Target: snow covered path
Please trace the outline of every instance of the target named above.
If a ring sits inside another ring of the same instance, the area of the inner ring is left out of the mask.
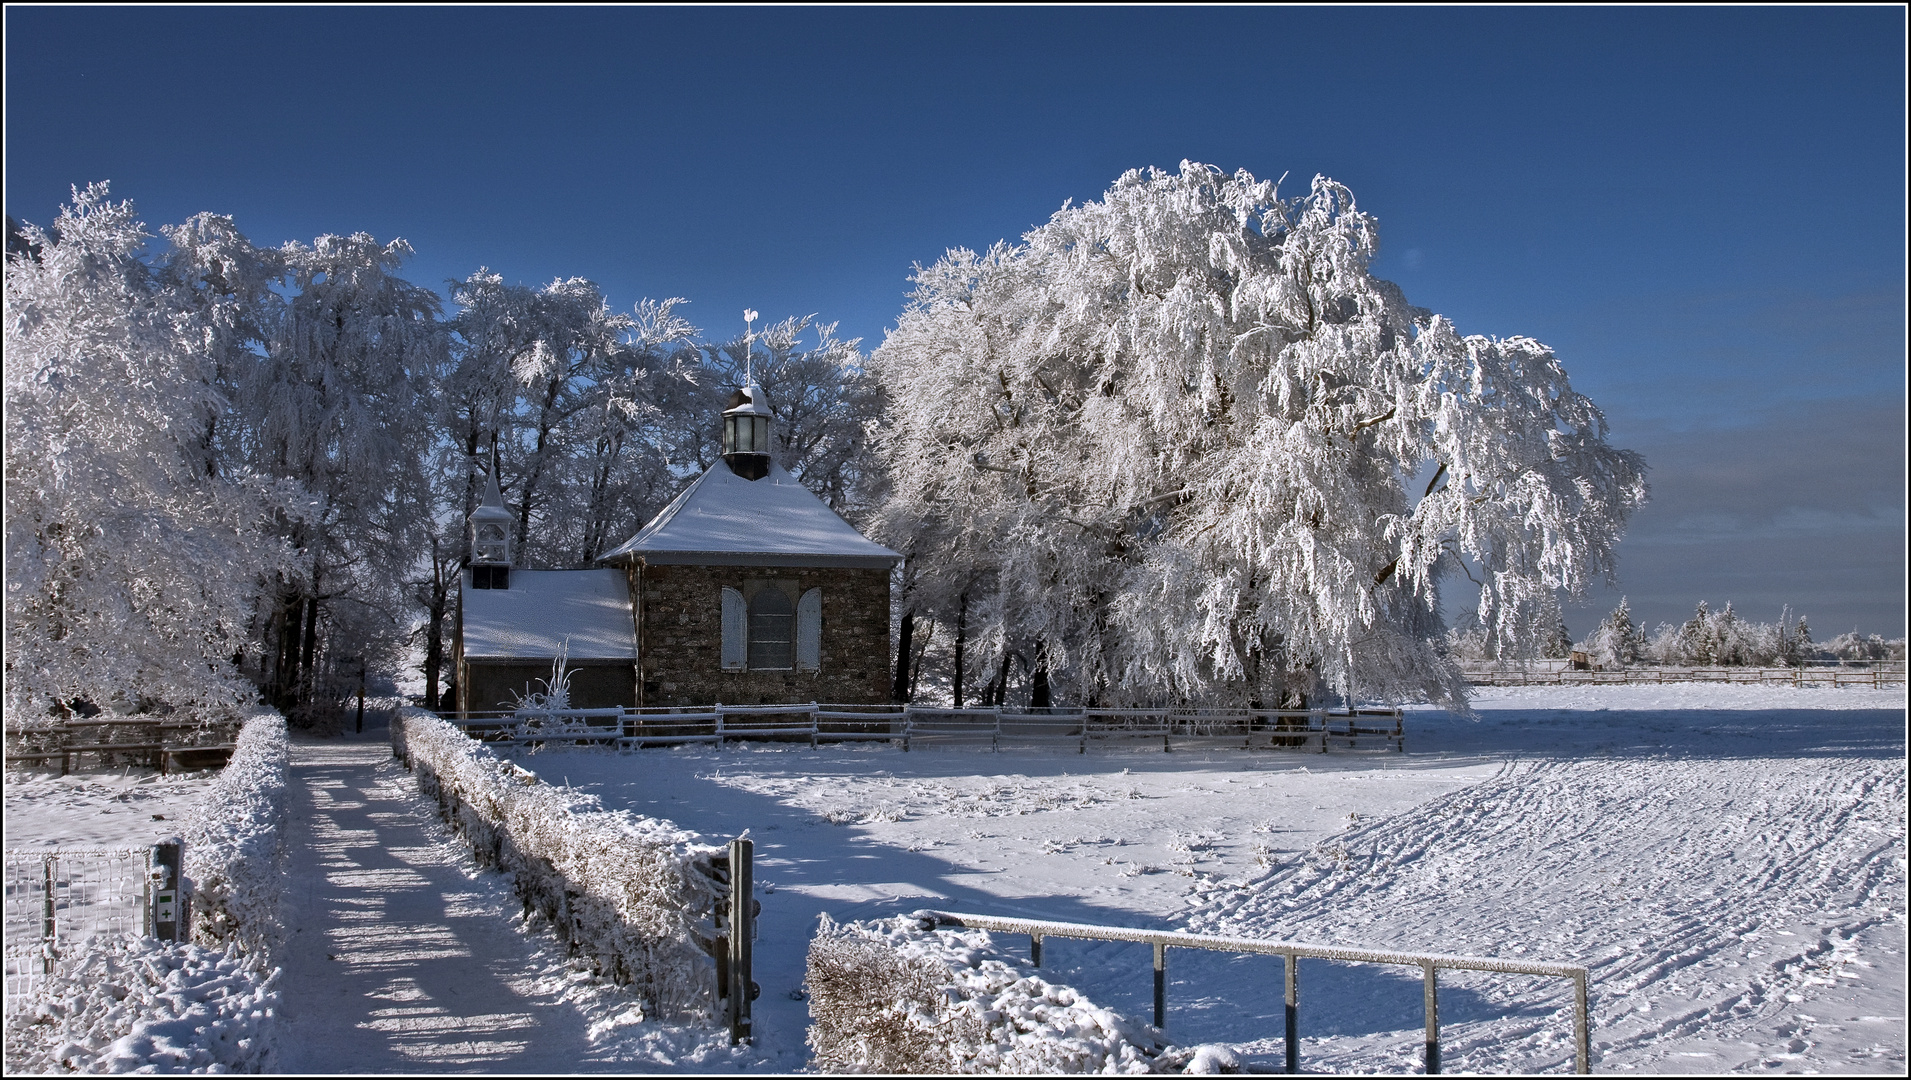
[[[619,994],[570,969],[548,933],[526,934],[516,919],[521,907],[499,874],[479,871],[434,815],[435,806],[418,794],[411,776],[392,762],[382,728],[358,741],[295,739],[292,746],[288,907],[279,1067],[289,1073],[677,1071],[728,1067],[729,1050],[715,1046],[712,1033],[642,1024]]]

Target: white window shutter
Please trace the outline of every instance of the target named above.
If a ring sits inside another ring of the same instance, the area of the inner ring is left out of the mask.
[[[796,623],[796,666],[798,670],[816,671],[820,669],[821,601],[821,588],[813,588],[802,594],[797,606]]]
[[[721,664],[723,670],[742,670],[746,667],[747,655],[747,606],[741,593],[732,587],[723,587],[721,591]]]

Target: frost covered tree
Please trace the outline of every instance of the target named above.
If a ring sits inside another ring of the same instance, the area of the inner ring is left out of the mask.
[[[1562,617],[1556,615],[1552,623],[1551,629],[1544,635],[1541,644],[1541,653],[1544,657],[1552,659],[1564,659],[1569,657],[1574,647],[1574,642],[1570,631]]]
[[[36,722],[79,702],[121,709],[165,707],[232,716],[254,693],[232,660],[247,648],[261,582],[287,567],[291,552],[265,532],[268,516],[297,520],[305,511],[298,493],[214,460],[208,448],[224,409],[218,369],[250,331],[244,285],[193,292],[143,260],[148,234],[128,202],[111,203],[105,183],[76,192],[49,232],[26,225],[6,267],[6,694],[9,719]],[[209,236],[226,227],[208,218],[187,231]],[[248,268],[232,267],[233,279],[249,278]]]
[[[540,289],[510,284],[483,267],[452,287],[451,368],[441,383],[432,422],[437,436],[430,471],[433,489],[431,553],[412,582],[414,601],[426,614],[419,630],[428,695],[437,695],[460,568],[468,562],[465,520],[475,507],[495,452],[501,490],[518,515],[518,555],[528,566],[579,567],[633,533],[674,495],[683,464],[678,429],[697,398],[695,328],[675,312],[682,300],[641,301],[629,315],[612,311],[595,284],[580,278],[560,279]]]
[[[1777,623],[1768,624],[1741,618],[1731,603],[1714,612],[1703,600],[1697,605],[1694,616],[1682,624],[1661,624],[1648,641],[1640,630],[1637,655],[1654,663],[1679,666],[1700,666],[1795,665],[1816,657],[1820,649],[1813,644],[1807,620],[1801,615],[1794,621],[1790,606],[1782,608]]]
[[[1604,668],[1622,669],[1636,663],[1640,658],[1643,645],[1642,632],[1633,622],[1628,598],[1622,596],[1620,603],[1599,625],[1584,644],[1592,662]]]
[[[276,579],[277,601],[269,612],[267,694],[284,709],[303,709],[340,699],[343,686],[356,683],[358,665],[389,661],[407,634],[399,619],[408,601],[407,579],[426,544],[428,510],[425,463],[431,432],[419,419],[446,361],[438,298],[396,274],[411,249],[402,239],[383,244],[363,234],[319,237],[311,246],[290,243],[283,250],[285,299],[261,356],[233,379],[234,419],[251,469],[296,484],[313,500],[312,514],[278,521],[277,531],[301,554],[297,568]]]
[[[1905,643],[1903,639],[1888,640],[1877,634],[1867,635],[1862,634],[1854,628],[1851,632],[1839,635],[1824,644],[1824,649],[1831,657],[1842,660],[1863,661],[1902,660],[1905,654]]]
[[[1559,612],[1557,599],[1610,572],[1626,518],[1647,497],[1640,457],[1607,444],[1605,420],[1541,342],[1461,336],[1448,320],[1408,304],[1398,288],[1368,272],[1378,232],[1343,185],[1318,177],[1305,197],[1282,199],[1273,184],[1185,162],[1178,173],[1130,171],[1096,202],[1062,208],[1043,226],[981,254],[959,249],[913,275],[916,287],[897,326],[871,358],[892,409],[882,451],[893,487],[876,532],[910,558],[909,603],[953,626],[968,649],[958,679],[985,686],[1019,655],[1033,692],[1044,678],[1069,695],[1096,702],[1275,702],[1326,687],[1341,695],[1464,701],[1458,670],[1438,647],[1437,583],[1461,571],[1478,581],[1480,617],[1504,653],[1532,654]]]
[[[438,419],[446,438],[442,450],[464,461],[489,462],[492,446],[498,447],[501,489],[518,514],[517,549],[531,565],[581,566],[626,537],[669,497],[677,448],[672,444],[677,418],[690,410],[696,363],[695,328],[674,311],[680,300],[642,301],[630,315],[612,311],[595,284],[580,278],[562,279],[540,289],[507,284],[501,276],[483,269],[454,286],[454,369],[445,382]],[[438,473],[456,476],[462,489],[453,528],[458,529],[478,498],[478,472],[444,457]]]

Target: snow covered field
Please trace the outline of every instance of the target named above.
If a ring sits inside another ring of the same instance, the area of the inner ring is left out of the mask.
[[[1685,685],[1482,690],[1476,722],[1426,708],[1410,713],[1406,755],[1132,750],[1090,752],[777,746],[653,750],[622,756],[584,749],[520,755],[543,778],[640,814],[664,817],[716,839],[751,830],[762,888],[755,1068],[802,1068],[808,1006],[793,998],[817,914],[855,920],[931,906],[984,913],[1583,963],[1593,967],[1594,1067],[1603,1071],[1902,1071],[1905,1064],[1905,692]],[[1421,1033],[1419,973],[1405,969],[1304,962],[1301,1015],[1305,1067],[1341,1071],[1417,1071]],[[1451,1070],[1519,1071],[1570,1068],[1569,995],[1560,981],[1457,974],[1442,980],[1444,1059]],[[1281,1054],[1278,961],[1173,952],[1167,1032],[1178,1043],[1229,1042],[1263,1065]],[[1144,1019],[1151,995],[1146,947],[1050,940],[1043,959],[1052,979]]]
[[[183,833],[189,813],[218,775],[217,769],[161,776],[148,770],[119,769],[61,776],[46,771],[7,771],[4,803],[5,843],[8,848],[53,847],[104,848],[140,847]]]

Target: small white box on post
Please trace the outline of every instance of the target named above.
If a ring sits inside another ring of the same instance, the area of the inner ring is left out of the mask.
[[[189,900],[183,876],[183,840],[174,838],[154,845],[152,852],[152,909],[150,918],[153,936],[163,941],[180,942],[190,938]]]

